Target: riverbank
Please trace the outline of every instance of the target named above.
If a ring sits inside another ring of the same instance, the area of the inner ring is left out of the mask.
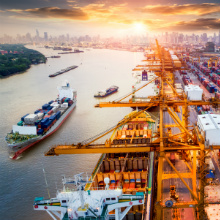
[[[47,58],[41,53],[35,50],[26,48],[24,45],[16,44],[1,44],[0,47],[0,78],[8,77],[13,75],[16,74],[20,74],[24,72],[31,67],[31,65],[35,64],[46,63]]]

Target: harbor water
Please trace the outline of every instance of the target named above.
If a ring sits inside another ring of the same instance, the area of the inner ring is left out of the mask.
[[[68,177],[81,172],[86,172],[90,175],[100,155],[96,154],[70,155],[62,155],[55,157],[45,157],[44,152],[51,146],[58,144],[76,144],[96,135],[104,131],[113,126],[127,114],[131,111],[131,108],[93,108],[100,101],[92,96],[99,90],[104,90],[110,86],[115,85],[119,87],[119,92],[101,100],[106,101],[112,101],[121,97],[131,92],[135,81],[132,77],[132,70],[143,58],[143,53],[102,49],[85,49],[83,53],[65,54],[58,58],[48,58],[46,64],[33,65],[30,69],[21,74],[14,75],[8,78],[0,79],[0,177],[0,219],[5,220],[47,220],[52,219],[46,212],[40,211],[34,211],[32,205],[35,197],[42,196],[46,198],[51,197],[55,197],[57,190],[62,188],[62,175]],[[53,99],[57,98],[58,92],[57,88],[64,80],[68,80],[71,86],[77,90],[78,98],[77,105],[73,112],[60,128],[52,135],[25,152],[19,160],[14,161],[9,158],[8,148],[4,140],[5,134],[11,130],[13,124],[17,124],[22,116],[28,113],[32,113],[46,103]],[[77,65],[77,68],[56,77],[50,78],[49,75],[72,65]],[[47,56],[57,55],[58,51],[31,46],[27,47],[40,51]],[[102,144],[107,137],[101,140]]]

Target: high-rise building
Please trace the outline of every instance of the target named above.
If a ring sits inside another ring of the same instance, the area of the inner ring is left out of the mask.
[[[214,43],[216,43],[217,38],[216,33],[214,33],[213,40]]]
[[[39,32],[37,28],[36,31],[36,37],[39,38]]]
[[[207,42],[208,40],[207,33],[203,33],[201,37],[203,42]]]
[[[220,44],[220,32],[219,30],[218,41],[219,46]]]
[[[215,44],[212,42],[207,42],[206,44],[205,51],[208,52],[215,52]]]
[[[36,41],[39,42],[40,40],[39,32],[37,28],[36,30]]]
[[[44,41],[48,41],[48,33],[46,32],[44,32]]]

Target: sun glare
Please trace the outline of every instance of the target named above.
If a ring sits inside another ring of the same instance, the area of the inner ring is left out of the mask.
[[[138,34],[142,34],[146,33],[146,25],[144,25],[144,24],[140,22],[137,22],[133,24],[133,28],[135,33]]]

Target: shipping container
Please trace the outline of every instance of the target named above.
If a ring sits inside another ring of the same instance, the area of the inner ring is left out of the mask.
[[[197,106],[197,112],[198,112],[203,108],[201,106]]]
[[[55,114],[51,116],[50,116],[49,120],[55,121],[54,120],[56,119],[56,115]]]
[[[47,110],[50,106],[49,104],[44,104],[42,107],[43,110]]]
[[[38,119],[40,120],[44,117],[44,113],[39,112],[38,114],[37,112]]]
[[[61,111],[59,111],[54,115],[56,115],[56,119],[59,119],[61,115]]]
[[[45,118],[49,118],[51,116],[49,115],[45,115],[44,118],[45,120]]]
[[[51,115],[53,114],[53,110],[51,110],[46,114]]]
[[[49,120],[49,118],[44,118],[46,119],[41,120],[41,125],[44,124],[46,124]]]
[[[35,125],[36,126],[42,122],[39,120],[38,120],[34,123]]]
[[[175,153],[170,153],[170,160],[173,165],[175,165]]]
[[[203,112],[204,111],[208,110],[206,109],[206,105],[202,105]]]
[[[23,126],[23,121],[20,121],[16,124],[19,126]]]
[[[36,114],[40,112],[42,110],[40,109],[37,110],[33,113]]]
[[[37,114],[30,114],[24,118],[24,122],[27,124],[34,124],[38,119],[38,118]]]
[[[24,118],[30,114],[27,114],[25,115],[22,117],[21,116],[21,121],[24,121]]]
[[[71,106],[73,103],[73,101],[71,100],[68,101],[68,106]]]
[[[48,102],[49,105],[53,103],[55,101],[51,100],[52,101]]]
[[[38,128],[40,129],[37,129],[37,133],[38,135],[42,135],[44,131],[42,128]]]

